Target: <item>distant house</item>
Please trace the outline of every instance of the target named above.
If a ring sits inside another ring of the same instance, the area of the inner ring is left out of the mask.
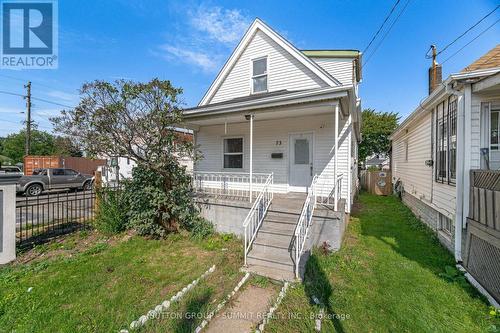
[[[468,269],[484,273],[494,267],[482,261],[472,265],[470,259],[476,254],[485,252],[480,258],[500,262],[500,201],[500,185],[500,171],[485,172],[485,170],[500,170],[500,45],[497,46],[460,72],[452,74],[445,80],[441,82],[441,66],[434,64],[429,70],[429,94],[392,134],[392,170],[393,180],[402,186],[402,199],[418,216],[436,232],[441,242],[453,253],[458,263],[469,260]]]
[[[366,158],[364,165],[365,169],[372,168],[377,168],[381,170],[386,170],[390,169],[390,161],[389,157],[384,154],[375,154]]]
[[[136,165],[136,162],[129,157],[123,156],[117,157],[105,157],[107,160],[107,164],[99,168],[102,175],[102,181],[106,184],[113,184],[122,179],[128,179],[132,177],[132,173],[133,169]],[[192,133],[181,129],[175,132],[178,134],[180,139],[192,142],[193,138]],[[185,166],[187,171],[191,172],[193,169],[193,160],[189,158],[183,158],[179,159],[179,163],[183,166]]]

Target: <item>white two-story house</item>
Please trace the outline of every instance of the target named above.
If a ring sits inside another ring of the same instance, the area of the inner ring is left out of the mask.
[[[357,155],[360,138],[360,100],[358,94],[358,85],[361,79],[361,53],[353,50],[300,50],[257,18],[251,25],[201,100],[198,106],[184,111],[186,126],[193,130],[195,143],[203,156],[194,166],[194,185],[199,192],[225,196],[234,201],[203,204],[202,215],[214,223],[219,231],[236,233],[245,240],[245,266],[255,272],[281,279],[299,276],[311,244],[324,244],[325,240],[334,248],[339,248],[345,226],[345,215],[350,212],[357,185]],[[318,203],[329,209],[315,209]]]
[[[260,20],[256,18],[203,97],[197,107],[185,110],[185,119],[189,128],[193,129],[195,141],[204,157],[194,165],[194,171],[206,173],[247,174],[258,183],[254,175],[273,174],[273,191],[282,193],[293,192],[305,192],[317,174],[317,190],[328,196],[333,189],[337,178],[341,179],[342,186],[340,195],[347,200],[346,210],[349,211],[357,185],[357,151],[360,138],[360,100],[358,94],[358,85],[361,79],[361,53],[353,50],[299,50]],[[252,184],[252,192],[258,191],[258,184]]]

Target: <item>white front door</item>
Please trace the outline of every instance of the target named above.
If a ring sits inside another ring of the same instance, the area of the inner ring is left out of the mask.
[[[297,186],[297,190],[306,190],[311,183],[313,170],[313,135],[310,133],[304,133],[302,134],[294,134],[290,135],[289,142],[289,184],[292,188]]]

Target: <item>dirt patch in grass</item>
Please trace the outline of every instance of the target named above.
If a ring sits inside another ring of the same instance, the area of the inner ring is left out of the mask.
[[[55,259],[60,259],[69,258],[79,253],[82,253],[89,250],[97,244],[106,244],[109,246],[113,246],[120,243],[125,242],[135,235],[135,232],[131,230],[117,235],[106,235],[94,230],[85,230],[62,236],[49,242],[37,246],[25,252],[19,253],[16,259],[11,265],[22,265],[30,263],[35,263],[41,261],[49,261]]]

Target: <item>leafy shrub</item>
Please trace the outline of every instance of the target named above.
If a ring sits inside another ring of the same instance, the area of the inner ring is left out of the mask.
[[[127,219],[128,203],[121,190],[107,189],[103,188],[97,192],[99,204],[94,224],[98,230],[107,233],[118,233],[126,229],[127,223]]]
[[[445,272],[443,273],[439,273],[439,276],[450,282],[456,282],[461,286],[464,288],[469,288],[470,286],[463,272],[460,271],[456,268],[452,266],[445,266]]]
[[[129,205],[129,226],[133,228],[141,235],[149,235],[155,237],[163,237],[169,233],[178,231],[182,229],[190,231],[195,235],[205,237],[213,232],[213,227],[200,216],[192,197],[191,178],[184,168],[175,161],[165,166],[167,172],[159,173],[147,167],[139,165],[133,169],[133,178],[125,185],[125,192]]]
[[[488,332],[495,333],[500,333],[500,309],[496,309],[495,307],[491,306],[490,306],[489,310],[489,314],[492,321],[492,323],[489,328],[488,331]]]

